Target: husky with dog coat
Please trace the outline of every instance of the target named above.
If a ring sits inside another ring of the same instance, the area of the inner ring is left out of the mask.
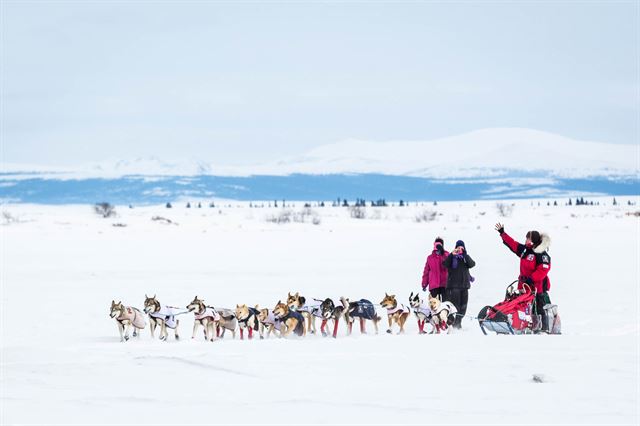
[[[220,316],[220,320],[216,329],[216,337],[224,338],[226,331],[230,331],[232,334],[232,336],[235,340],[236,331],[238,324],[234,310],[228,308],[214,307]]]
[[[254,308],[249,307],[245,304],[242,305],[237,305],[235,313],[237,321],[239,326],[240,334],[240,339],[243,340],[244,336],[243,330],[248,329],[248,339],[253,339],[253,331],[258,331],[259,329],[258,310]]]
[[[167,327],[174,330],[174,335],[176,340],[179,340],[179,335],[178,331],[179,321],[176,317],[178,315],[189,311],[184,311],[177,307],[163,305],[157,300],[155,295],[151,298],[145,295],[144,310],[149,316],[151,335],[153,339],[154,333],[156,327],[160,326],[160,340],[166,340],[168,337]]]
[[[279,301],[273,309],[274,316],[284,324],[284,329],[280,336],[281,337],[288,337],[292,332],[299,337],[304,337],[306,333],[304,319],[300,313],[296,311],[290,310],[288,305]]]
[[[419,334],[425,334],[430,333],[424,329],[426,323],[430,323],[432,315],[430,306],[422,301],[419,296],[419,292],[418,294],[417,291],[414,297],[413,291],[409,298],[409,303],[417,319],[418,323]]]
[[[333,320],[333,331],[332,336],[336,338],[340,319],[345,317],[345,313],[348,306],[345,298],[340,298],[340,301],[336,301],[330,298],[326,298],[321,304],[320,309],[322,317],[321,330],[322,335],[326,337],[327,335],[325,328],[329,320]]]
[[[315,317],[322,318],[320,306],[322,301],[318,299],[314,299],[308,300],[297,292],[294,294],[288,293],[287,300],[287,304],[290,310],[299,311],[307,321],[307,325],[306,329],[312,334],[316,333]]]
[[[129,331],[133,326],[133,337],[139,336],[141,330],[147,326],[143,315],[137,308],[123,305],[121,301],[116,304],[113,299],[110,310],[110,317],[115,319],[117,323],[121,342],[128,341],[129,339]]]
[[[451,326],[454,322],[457,311],[456,307],[449,301],[442,302],[439,295],[437,299],[430,296],[429,299],[429,303],[432,313],[432,317],[431,322],[433,325],[436,333],[439,334],[443,331],[449,333],[451,332]]]
[[[255,307],[258,311],[258,319],[260,323],[260,339],[264,339],[264,334],[265,328],[267,332],[266,337],[268,338],[272,334],[280,335],[282,328],[282,321],[276,318],[272,310],[267,308],[261,309],[256,305]]]
[[[193,301],[186,306],[189,312],[194,312],[194,324],[192,336],[192,340],[195,338],[199,326],[203,326],[204,332],[205,340],[213,342],[216,331],[219,326],[220,316],[218,312],[212,307],[206,306],[203,300],[195,296]]]
[[[358,317],[360,324],[360,328],[361,334],[366,334],[366,326],[365,321],[370,319],[373,323],[375,328],[375,333],[378,334],[378,323],[382,318],[378,315],[374,306],[368,299],[361,299],[351,303],[348,298],[344,298],[344,304],[345,302],[347,307],[345,310],[345,320],[347,321],[348,329],[348,335],[351,335],[354,320]]]
[[[388,322],[389,328],[387,329],[387,333],[392,333],[392,326],[394,322],[399,326],[399,330],[397,334],[404,333],[404,325],[410,313],[409,308],[403,305],[399,305],[394,295],[389,295],[385,292],[385,298],[380,302],[381,306],[387,310]]]

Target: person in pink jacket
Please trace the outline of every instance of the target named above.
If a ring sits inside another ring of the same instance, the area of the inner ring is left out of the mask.
[[[449,254],[444,248],[444,242],[442,238],[437,237],[434,242],[433,251],[427,258],[423,272],[422,281],[422,287],[423,291],[430,290],[431,297],[437,298],[439,294],[442,301],[444,299],[447,280],[447,268],[442,264]]]

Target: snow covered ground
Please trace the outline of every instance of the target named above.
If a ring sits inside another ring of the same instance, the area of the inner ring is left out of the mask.
[[[90,206],[4,205],[1,232],[2,295],[0,424],[327,424],[637,424],[639,420],[639,321],[638,306],[640,218],[626,214],[640,210],[638,197],[617,197],[623,204],[630,198],[636,205],[611,206],[611,198],[599,198],[600,206],[547,206],[545,201],[516,200],[511,217],[499,217],[495,202],[460,202],[366,209],[366,219],[354,219],[347,208],[315,208],[304,223],[273,224],[266,219],[279,216],[283,209],[251,209],[245,202],[214,209],[147,207],[117,209],[118,217],[105,219],[94,214]],[[466,318],[461,333],[420,337],[414,317],[410,318],[405,335],[370,334],[344,336],[344,323],[337,340],[312,335],[302,340],[277,339],[245,341],[227,339],[213,343],[191,338],[192,316],[181,317],[182,341],[151,341],[148,327],[140,338],[120,344],[115,322],[107,316],[112,298],[141,308],[145,294],[156,294],[161,302],[184,307],[196,294],[212,305],[232,307],[244,303],[271,307],[289,291],[300,291],[304,296],[367,298],[378,304],[385,292],[394,293],[406,304],[410,292],[419,289],[423,265],[435,236],[442,235],[448,248],[462,238],[476,263],[468,313],[475,316],[482,306],[500,301],[506,285],[518,274],[518,259],[503,246],[492,224],[502,220],[508,233],[521,240],[530,228],[548,232],[552,238],[552,300],[559,305],[563,323],[563,336],[483,336],[476,322]],[[426,211],[438,212],[433,221],[417,222],[414,218]],[[172,219],[177,225],[150,220],[157,215]],[[543,384],[532,381],[533,374],[543,377]],[[302,202],[291,210],[302,211]]]

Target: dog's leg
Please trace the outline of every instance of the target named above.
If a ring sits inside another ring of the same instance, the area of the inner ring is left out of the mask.
[[[124,342],[125,341],[123,333],[124,331],[124,325],[119,321],[117,321],[118,328],[120,336],[120,342]]]
[[[159,340],[165,341],[165,326],[164,321],[159,321],[159,329],[160,327],[159,334]]]
[[[351,335],[352,331],[353,322],[348,322],[348,335]]]
[[[380,318],[373,320],[375,329],[375,334],[377,335],[379,331],[378,327],[378,323],[380,320]]]
[[[210,337],[209,331],[210,329],[210,322],[209,320],[205,320],[203,325],[205,341],[209,341]]]
[[[327,320],[323,318],[321,322],[321,333],[323,337],[326,337],[326,333],[325,328],[327,324]]]
[[[359,318],[359,319],[361,334],[366,334],[365,323],[365,319],[362,317]]]
[[[404,332],[404,326],[407,320],[408,314],[403,314],[399,317],[398,321],[399,319],[400,332],[399,330],[398,334],[403,334]]]
[[[393,319],[392,315],[388,315],[388,326],[387,333],[392,333],[392,329]]]
[[[195,320],[194,323],[192,335],[192,339],[195,339],[197,332],[197,330],[199,326],[199,321],[197,320]]]
[[[309,324],[307,328],[313,334],[317,333],[316,332],[316,324],[315,317],[314,315],[310,313],[309,316]]]
[[[337,334],[339,322],[339,317],[337,318],[335,318],[334,321],[333,338],[337,338]]]
[[[240,339],[243,340],[244,340],[244,334],[243,329],[244,328],[240,327]]]
[[[174,336],[176,340],[179,340],[179,335],[178,330],[179,324],[179,320],[176,320],[176,326],[174,330]]]
[[[154,334],[156,326],[155,320],[152,317],[150,320],[150,331],[152,339],[154,338]]]
[[[248,329],[248,340],[252,340],[253,336],[253,329],[254,328],[250,327]]]

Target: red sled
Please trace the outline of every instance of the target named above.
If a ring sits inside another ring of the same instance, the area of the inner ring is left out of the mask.
[[[486,336],[488,330],[497,334],[528,334],[533,333],[537,324],[536,317],[533,313],[533,306],[535,295],[530,287],[526,284],[522,284],[520,290],[517,279],[507,287],[504,301],[492,306],[485,306],[480,312],[478,316],[479,326]]]

